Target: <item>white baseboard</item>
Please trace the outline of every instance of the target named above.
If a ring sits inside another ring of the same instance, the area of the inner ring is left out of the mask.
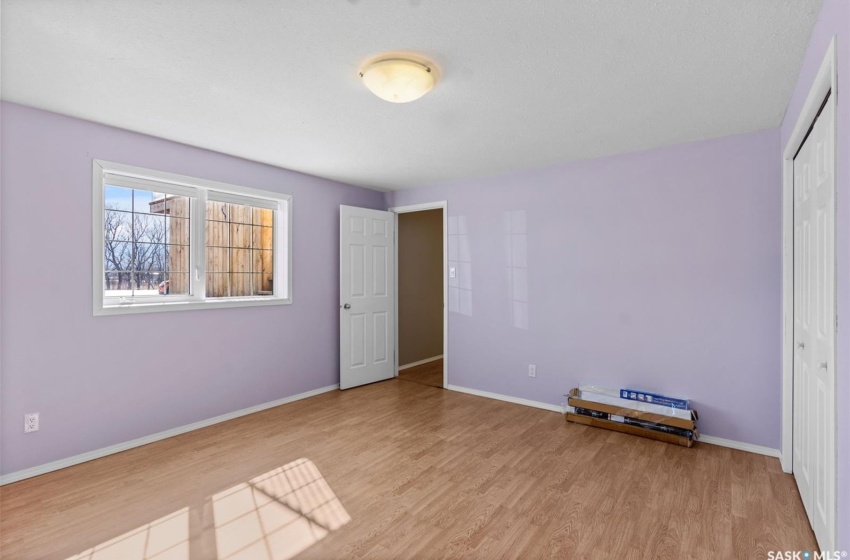
[[[781,454],[780,450],[762,446],[706,435],[701,435],[698,441],[703,443],[730,448],[776,458],[780,458]]]
[[[565,412],[564,408],[560,406],[519,398],[453,385],[448,385],[447,389],[483,397],[542,409],[561,413]],[[780,450],[762,446],[706,435],[701,435],[698,441],[702,443],[730,448],[762,455],[779,458],[781,455]]]
[[[455,391],[492,399],[508,402],[555,412],[563,413],[564,410],[562,406],[509,396],[450,384],[445,388]]]
[[[398,371],[414,367],[435,361],[443,359],[443,355],[439,355],[428,358],[414,362],[409,363],[398,367]]]
[[[336,384],[261,404],[168,430],[63,459],[0,476],[0,486],[29,478],[106,456],[233,419],[264,410],[338,389],[339,385]],[[473,395],[560,413],[565,412],[561,406],[448,384],[446,389]],[[702,434],[699,441],[703,443],[779,458],[781,455],[780,450]]]
[[[63,459],[0,476],[0,486],[36,476],[141,446],[171,437],[278,406],[338,389],[339,385],[335,384],[328,386],[228,413],[204,420],[139,438]]]

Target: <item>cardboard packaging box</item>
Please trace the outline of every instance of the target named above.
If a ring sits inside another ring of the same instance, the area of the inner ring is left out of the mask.
[[[682,436],[660,432],[640,427],[616,422],[599,418],[595,418],[572,413],[566,413],[566,421],[590,426],[597,427],[643,437],[691,448],[695,440]]]
[[[670,397],[658,394],[632,390],[626,389],[620,389],[620,397],[626,399],[669,406],[680,409],[689,409],[689,400]]]
[[[581,415],[583,415],[641,427],[648,429],[695,439],[699,439],[697,430],[688,430],[671,426],[649,422],[642,420],[629,417],[613,415],[601,412],[585,409],[580,407],[575,409],[571,412]]]
[[[610,387],[590,384],[579,384],[579,390],[583,393],[591,393],[641,402],[686,410],[689,409],[689,400],[643,391],[631,389],[615,389]]]
[[[687,430],[694,430],[698,415],[695,410],[685,410],[638,402],[612,397],[605,397],[597,398],[597,395],[588,395],[588,397],[607,402],[598,402],[584,399],[578,388],[573,388],[568,395],[568,404],[573,407],[597,411],[618,416],[622,416],[675,427]]]

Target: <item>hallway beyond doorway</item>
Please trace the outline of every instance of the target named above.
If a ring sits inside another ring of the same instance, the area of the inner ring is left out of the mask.
[[[442,388],[443,386],[443,359],[439,359],[424,364],[399,371],[398,375],[398,379],[406,381],[410,381],[425,385]]]

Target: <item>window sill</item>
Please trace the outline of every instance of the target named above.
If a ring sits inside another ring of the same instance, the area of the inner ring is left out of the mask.
[[[262,298],[218,299],[211,299],[200,301],[189,301],[142,303],[106,305],[95,306],[93,312],[94,316],[116,315],[161,312],[232,308],[286,305],[292,304],[291,298],[269,297]]]

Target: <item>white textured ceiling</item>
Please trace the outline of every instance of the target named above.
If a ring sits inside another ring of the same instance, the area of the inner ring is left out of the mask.
[[[2,99],[16,102],[359,185],[393,190],[779,126],[822,0],[228,0],[2,0]],[[421,52],[435,61],[443,75],[435,90],[416,102],[400,106],[381,101],[362,86],[357,73],[362,63],[383,51]]]

